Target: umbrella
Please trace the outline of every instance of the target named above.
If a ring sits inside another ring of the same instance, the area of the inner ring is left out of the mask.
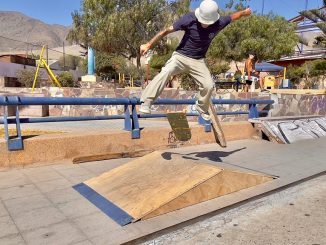
[[[261,62],[263,63],[256,63],[255,68],[256,71],[263,72],[277,72],[282,71],[286,68],[284,67],[273,64],[265,62]]]

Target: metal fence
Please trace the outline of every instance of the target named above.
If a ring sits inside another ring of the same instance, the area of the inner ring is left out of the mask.
[[[130,131],[132,140],[140,138],[140,130],[139,119],[144,118],[159,118],[166,117],[166,114],[137,114],[136,106],[141,104],[139,98],[73,98],[63,97],[59,98],[47,97],[29,97],[7,96],[0,96],[0,106],[4,106],[5,108],[3,119],[0,119],[0,124],[4,124],[5,134],[5,138],[9,151],[24,149],[20,125],[22,123],[38,123],[55,122],[78,121],[101,120],[105,120],[124,119],[124,130]],[[32,105],[124,105],[124,114],[121,115],[86,117],[56,117],[34,118],[20,118],[19,113],[19,106],[29,106]],[[257,105],[261,104],[270,105],[275,102],[272,100],[259,100],[255,99],[245,100],[236,100],[212,99],[213,104],[235,104],[248,105],[248,111],[224,112],[216,113],[219,115],[229,115],[248,114],[249,118],[258,118],[260,113],[267,113],[266,109],[258,112]],[[159,99],[154,103],[158,105],[194,105],[196,101],[192,99],[177,100],[171,99]],[[206,132],[211,132],[211,126],[210,122],[198,117],[199,123],[204,126]],[[16,135],[10,137],[8,127],[9,124],[15,124],[17,133]],[[16,113],[14,117],[8,117],[8,106],[14,106]],[[187,113],[187,116],[198,116],[198,113]]]

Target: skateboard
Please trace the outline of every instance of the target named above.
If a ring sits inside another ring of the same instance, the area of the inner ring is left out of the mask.
[[[218,118],[216,110],[212,102],[210,102],[208,112],[210,114],[211,120],[211,124],[213,129],[214,135],[217,144],[218,143],[221,147],[225,147],[227,146],[226,141],[223,130],[221,126],[221,124]]]
[[[186,111],[178,112],[169,112],[168,110],[167,114],[167,118],[174,133],[177,140],[182,141],[187,141],[191,139],[191,130],[190,130],[186,115]]]

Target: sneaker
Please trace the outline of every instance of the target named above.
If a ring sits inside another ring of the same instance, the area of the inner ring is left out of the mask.
[[[261,92],[264,93],[269,93],[270,91],[266,89],[262,89]]]
[[[144,103],[142,103],[140,107],[139,111],[144,114],[151,114],[151,110],[149,105]]]
[[[211,119],[211,117],[208,112],[202,113],[199,112],[200,116],[206,121],[210,121]]]
[[[197,101],[196,103],[196,109],[199,114],[205,121],[209,121],[211,118],[209,113],[207,112],[202,112],[202,111],[199,107]]]

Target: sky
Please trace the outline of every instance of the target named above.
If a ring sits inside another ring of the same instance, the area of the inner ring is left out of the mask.
[[[15,11],[20,12],[28,16],[42,21],[48,24],[58,24],[66,26],[72,25],[72,20],[71,13],[76,10],[80,10],[81,0],[52,0],[48,1],[40,0],[1,0],[0,5],[0,11]],[[262,13],[262,6],[264,1],[264,12],[265,14],[272,11],[276,14],[284,16],[286,19],[290,19],[298,15],[298,12],[305,9],[306,0],[248,0],[247,3],[253,10],[259,13]],[[322,6],[322,0],[308,0],[308,8],[316,8]],[[228,0],[216,0],[220,7],[220,8],[224,8]],[[197,8],[201,1],[199,0],[193,2],[192,8]]]

